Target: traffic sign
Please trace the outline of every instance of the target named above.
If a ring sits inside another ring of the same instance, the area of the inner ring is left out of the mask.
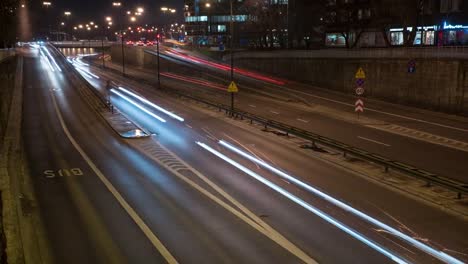
[[[357,87],[355,91],[356,95],[363,95],[365,91],[363,87]]]
[[[364,112],[364,103],[361,99],[357,99],[355,103],[355,112],[361,113]]]
[[[362,67],[359,67],[355,75],[355,78],[358,79],[364,79],[366,78],[365,73]]]
[[[232,81],[228,87],[227,91],[231,93],[237,93],[239,91],[238,88],[238,87],[234,81]]]
[[[415,60],[410,60],[408,63],[408,73],[414,73],[416,70],[416,64]]]
[[[364,85],[365,81],[364,79],[356,79],[356,84],[358,87],[362,87]]]

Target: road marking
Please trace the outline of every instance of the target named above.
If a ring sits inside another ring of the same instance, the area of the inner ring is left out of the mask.
[[[271,110],[270,112],[277,115],[279,114],[279,112],[273,111]]]
[[[298,118],[297,120],[305,123],[309,123],[309,121],[307,120],[302,119]]]
[[[172,152],[157,142],[153,142],[162,157],[170,157],[177,161],[188,169],[225,199],[220,198],[179,172],[176,168],[171,166],[155,156],[150,156],[154,161],[164,167],[174,175],[228,211],[239,218],[252,227],[306,263],[317,263],[314,259],[309,256],[302,250],[265,222],[259,217],[226,192],[224,190]],[[152,147],[151,144],[140,142],[136,147],[145,154],[147,150]]]
[[[61,126],[64,132],[74,147],[79,153],[93,171],[103,183],[124,209],[143,232],[153,245],[165,259],[169,263],[178,263],[177,261],[152,231],[134,209],[130,206],[119,192],[97,167],[81,147],[75,140],[69,131],[65,123],[61,113],[58,107],[55,95],[51,93],[53,104]]]
[[[425,244],[417,239],[407,235],[401,231],[394,228],[374,218],[327,194],[306,183],[301,181],[270,165],[246,153],[224,141],[219,141],[219,144],[247,159],[258,163],[263,167],[278,175],[280,177],[289,180],[298,186],[345,210],[372,224],[373,224],[390,234],[405,241],[415,247],[439,259],[446,263],[454,263],[461,264],[464,263],[444,252]],[[392,254],[389,255],[385,253],[385,249],[372,247],[375,249],[389,257],[394,261],[398,263],[407,263]],[[260,175],[256,175],[248,169],[244,170],[238,167],[240,169],[251,176],[257,179],[256,176],[262,177]],[[212,153],[215,155],[224,159],[222,153]],[[225,160],[234,166],[235,161],[229,160],[231,161]],[[209,147],[211,151],[217,152],[217,151]],[[352,229],[350,230],[342,230],[348,233],[347,231],[353,231]],[[264,178],[265,184],[269,181]],[[375,242],[369,241],[371,243],[370,247]],[[333,219],[331,216],[327,221]],[[346,227],[344,225],[338,228]],[[357,237],[358,240],[364,241]],[[282,190],[286,193],[288,191]],[[243,166],[239,164],[241,168]]]
[[[197,144],[213,155],[221,159],[258,181],[292,201],[322,219],[326,222],[338,228],[353,237],[398,263],[407,263],[407,262],[395,255],[393,253],[370,240],[366,237],[327,214],[286,190],[282,188],[260,175],[254,172],[207,145],[198,141]]]
[[[363,137],[359,136],[358,137],[358,138],[371,142],[381,145],[388,147],[392,146],[391,145],[384,143],[378,141]]]
[[[191,129],[193,129],[193,127],[187,124],[186,125],[187,127]]]
[[[391,116],[398,117],[404,119],[415,121],[441,127],[447,128],[464,132],[468,132],[468,129],[458,128],[460,127],[455,127],[438,123],[410,117],[392,113],[387,112],[370,108],[366,108],[367,111],[371,111],[374,112]],[[354,104],[351,104],[331,99],[325,97],[319,96],[289,88],[283,87],[280,88],[285,89],[295,92],[299,93],[313,97],[332,102],[343,105],[350,106],[354,107]]]
[[[65,177],[72,176],[80,176],[84,175],[83,171],[79,168],[74,168],[70,169],[58,169],[57,171],[53,170],[46,170],[42,173],[44,174],[46,178],[54,178],[58,176],[61,177],[67,176]]]
[[[254,105],[249,105],[250,107],[255,108],[257,107]]]

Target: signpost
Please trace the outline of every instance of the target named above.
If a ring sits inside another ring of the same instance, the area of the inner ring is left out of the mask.
[[[415,60],[410,60],[408,63],[408,73],[414,73],[416,70],[416,64]]]
[[[231,82],[228,87],[227,91],[231,94],[231,115],[233,115],[234,111],[234,94],[238,92],[239,91],[238,87],[234,81],[231,81]]]
[[[362,114],[364,111],[364,101],[360,98],[365,92],[364,85],[366,76],[364,71],[362,67],[359,67],[355,75],[356,82],[357,88],[356,86],[355,92],[358,97],[358,98],[355,103],[355,111],[358,115],[358,120],[361,112]]]

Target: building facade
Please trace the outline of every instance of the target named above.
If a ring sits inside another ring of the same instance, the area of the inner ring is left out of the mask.
[[[443,46],[468,45],[468,1],[460,0],[327,0],[324,22],[325,29],[324,36],[324,43],[326,47],[377,47],[400,46]]]
[[[233,42],[235,47],[251,47],[260,46],[275,47],[286,46],[288,42],[287,38],[288,0],[269,0],[265,1],[245,0],[185,0],[184,11],[184,17],[187,35],[186,40],[194,45],[216,47],[222,48],[229,43],[231,34],[231,10],[233,15]]]

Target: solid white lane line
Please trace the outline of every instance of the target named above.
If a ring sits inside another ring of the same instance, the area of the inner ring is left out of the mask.
[[[358,136],[358,138],[377,144],[382,145],[388,147],[392,146],[391,145],[381,142],[374,140],[364,137]]]
[[[298,118],[297,120],[301,122],[308,123],[310,122],[307,120],[303,120],[305,119]]]
[[[153,160],[169,171],[174,175],[227,210],[264,235],[297,257],[305,263],[309,263],[312,264],[317,262],[294,244],[269,225],[254,213],[248,209],[238,201],[209,179],[184,161],[175,154],[158,143],[155,143],[162,149],[171,156],[192,171],[195,175],[209,186],[223,198],[221,198],[202,187],[175,169],[154,156],[151,157]]]
[[[335,219],[331,216],[314,207],[303,200],[282,188],[263,177],[240,164],[205,144],[200,142],[196,143],[209,152],[240,170],[284,196],[317,216],[360,241],[372,248],[381,253],[392,260],[398,263],[407,263],[405,260],[396,255],[369,239]]]
[[[272,110],[270,112],[277,115],[280,113]]]
[[[73,137],[69,131],[65,123],[61,113],[58,107],[55,95],[51,93],[53,104],[61,126],[64,132],[74,147],[79,153],[93,171],[103,183],[123,208],[143,232],[145,235],[164,258],[168,263],[178,263],[177,261],[163,244],[156,236],[134,209],[130,206],[119,192],[97,167]]]
[[[411,237],[396,229],[391,227],[384,223],[358,210],[335,198],[307,184],[264,162],[255,158],[226,142],[222,140],[219,143],[234,152],[252,161],[256,162],[281,177],[290,181],[306,190],[343,209],[367,221],[368,222],[377,226],[412,245],[421,250],[447,263],[453,263],[462,264],[462,262],[442,251],[439,251],[425,244],[418,240]]]
[[[249,105],[250,107],[255,108],[257,107],[254,105]]]
[[[391,116],[398,117],[404,119],[415,121],[441,127],[460,131],[464,132],[468,132],[468,129],[458,128],[460,127],[455,127],[438,123],[410,117],[398,114],[391,113],[383,111],[370,108],[366,108],[367,111],[371,111],[374,112]],[[293,89],[282,87],[284,89],[299,93],[313,97],[332,102],[339,104],[354,107],[356,106],[354,104],[346,103],[341,101],[330,99],[325,97],[319,96],[304,92]]]

